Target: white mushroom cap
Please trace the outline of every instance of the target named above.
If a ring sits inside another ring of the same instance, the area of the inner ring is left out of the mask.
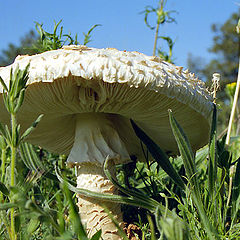
[[[204,145],[208,139],[212,106],[212,99],[204,84],[188,71],[162,60],[158,57],[149,56],[136,52],[119,51],[115,49],[97,49],[84,46],[67,46],[62,49],[50,51],[38,55],[17,57],[14,63],[7,67],[0,68],[0,75],[5,81],[9,81],[10,68],[15,68],[18,64],[20,69],[25,68],[30,62],[29,80],[24,103],[18,115],[18,119],[23,129],[31,125],[38,115],[43,113],[44,117],[35,131],[29,136],[28,141],[42,146],[50,151],[63,154],[69,154],[74,142],[76,118],[80,113],[108,113],[107,118],[110,119],[130,155],[141,156],[140,144],[131,127],[129,119],[133,119],[162,149],[177,154],[178,149],[170,127],[168,116],[168,109],[172,109],[174,115],[186,133],[194,150]],[[8,123],[8,116],[1,96],[0,101],[0,121]],[[4,91],[0,86],[0,94]]]

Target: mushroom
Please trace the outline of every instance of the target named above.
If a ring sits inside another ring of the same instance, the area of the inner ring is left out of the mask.
[[[30,64],[28,87],[25,96],[24,103],[17,117],[22,129],[26,129],[38,115],[43,113],[44,117],[34,132],[28,137],[27,141],[33,144],[37,144],[48,150],[56,153],[69,155],[67,161],[69,165],[77,167],[77,187],[99,192],[114,194],[116,190],[111,182],[105,176],[102,169],[102,165],[107,157],[112,159],[116,164],[130,161],[130,155],[134,155],[139,159],[143,158],[140,143],[133,131],[129,120],[133,119],[165,152],[177,153],[178,149],[172,133],[168,118],[168,109],[171,109],[186,133],[194,150],[198,149],[207,142],[210,125],[210,117],[212,109],[212,99],[204,84],[188,71],[169,63],[165,62],[160,57],[147,56],[138,52],[119,51],[111,48],[101,49],[73,45],[31,56],[19,56],[11,66],[0,68],[0,75],[5,81],[9,79],[10,68],[15,68],[17,64],[21,70]],[[78,196],[78,205],[81,218],[91,236],[100,228],[103,232],[103,239],[119,239],[116,228],[97,201]],[[104,203],[121,223],[120,205]],[[0,101],[0,121],[8,123],[8,116],[1,96]],[[0,86],[0,93],[4,91]]]

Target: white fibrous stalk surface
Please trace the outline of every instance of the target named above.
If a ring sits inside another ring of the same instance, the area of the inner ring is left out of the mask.
[[[105,240],[119,240],[121,239],[118,234],[118,231],[115,225],[109,217],[103,208],[107,208],[118,223],[122,224],[122,217],[121,208],[120,204],[113,203],[111,202],[101,201],[91,198],[87,198],[83,196],[77,195],[78,199],[78,203],[77,203],[81,220],[87,231],[89,237],[92,237],[97,231],[101,229],[102,233],[101,237]],[[77,177],[77,188],[87,189],[96,192],[108,194],[117,194],[117,191],[113,184],[105,177],[101,167],[93,163],[84,163],[78,166]]]
[[[100,113],[88,113],[76,115],[76,123],[74,143],[67,161],[71,165],[75,165],[77,169],[77,188],[86,189],[98,193],[117,194],[116,188],[114,186],[105,176],[102,169],[103,164],[106,158],[111,158],[116,163],[124,162],[130,159],[128,153],[124,144],[120,138],[116,129],[110,119],[108,119],[108,114]],[[117,228],[104,210],[105,206],[118,222],[122,222],[121,205],[110,202],[96,200],[92,198],[87,198],[83,196],[77,195],[79,211],[82,222],[86,228],[89,236],[90,237],[99,230],[102,229],[102,238],[105,240],[117,240],[121,239],[118,234]]]

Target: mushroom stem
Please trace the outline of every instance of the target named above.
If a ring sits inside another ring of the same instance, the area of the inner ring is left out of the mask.
[[[75,140],[67,161],[70,165],[77,166],[77,187],[101,193],[115,194],[117,191],[113,184],[107,179],[103,171],[102,166],[107,157],[111,157],[115,163],[121,163],[130,159],[129,155],[124,144],[121,139],[111,120],[110,114],[98,113],[87,113],[83,114],[78,114],[76,117]],[[108,209],[118,222],[122,222],[122,217],[120,205],[115,203],[111,203],[104,201],[100,202],[94,199],[83,197],[78,194],[78,203],[79,211],[82,221],[91,237],[98,229],[102,229],[102,239],[107,240],[117,240],[121,239],[118,234],[117,228],[105,212],[103,205]]]
[[[102,166],[107,156],[116,159],[115,163],[121,163],[125,162],[130,159],[128,152],[118,133],[110,119],[111,114],[99,113],[86,113],[82,114],[77,114],[76,119],[75,136],[74,143],[67,160],[68,164],[79,165],[88,162],[94,163]]]
[[[108,209],[116,220],[121,224],[122,220],[121,205],[104,201],[99,202],[98,200],[92,199],[77,195],[78,199],[78,203],[79,211],[83,225],[84,225],[88,233],[89,237],[92,237],[94,233],[101,229],[102,231],[102,239],[107,240],[121,240],[120,236],[118,235],[118,231],[116,227],[107,214],[104,210],[104,206]],[[82,188],[101,193],[113,194],[117,194],[117,190],[114,186],[106,177],[103,172],[102,168],[95,164],[89,163],[82,163],[78,168],[77,175],[77,187]]]

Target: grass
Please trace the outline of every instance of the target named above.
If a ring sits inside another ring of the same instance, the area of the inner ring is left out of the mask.
[[[240,220],[239,216],[240,192],[240,162],[237,150],[239,146],[236,142],[231,146],[226,145],[226,135],[218,140],[217,131],[217,107],[213,103],[212,123],[209,144],[194,154],[192,150],[190,142],[174,116],[174,112],[169,111],[169,120],[177,143],[179,148],[180,156],[174,159],[163,152],[158,145],[131,120],[134,131],[141,142],[146,162],[134,162],[117,168],[117,178],[113,177],[108,169],[112,162],[106,159],[104,167],[105,174],[121,192],[121,196],[104,195],[76,188],[74,182],[74,173],[65,167],[66,156],[58,156],[24,142],[25,137],[33,131],[41,119],[42,115],[21,135],[16,116],[23,102],[28,76],[28,68],[21,70],[17,69],[11,73],[11,80],[9,86],[5,85],[2,79],[4,103],[11,119],[9,126],[0,124],[0,147],[1,151],[0,184],[0,239],[57,239],[66,240],[75,239],[88,240],[87,234],[82,223],[76,207],[76,193],[123,204],[125,220],[138,226],[142,233],[138,238],[143,240],[166,239],[172,240],[225,239],[240,239]],[[41,35],[39,44],[46,50],[61,47],[65,40],[61,40],[63,36],[71,40],[67,43],[72,44],[72,37],[62,34],[62,28],[58,36],[57,31],[59,23],[55,25],[53,34],[47,33],[43,30],[41,25],[37,24]],[[101,230],[90,239],[95,240],[101,239]],[[89,40],[92,29],[87,34]],[[125,232],[121,235],[126,239]]]

